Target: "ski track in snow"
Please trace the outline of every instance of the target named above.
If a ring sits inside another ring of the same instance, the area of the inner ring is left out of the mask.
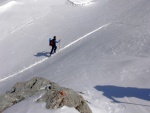
[[[35,18],[31,18],[26,22],[21,25],[15,26],[12,27],[11,30],[8,31],[8,34],[11,33],[17,32],[18,31],[33,24],[41,20],[43,20],[46,15],[43,15],[43,16]]]
[[[76,43],[82,40],[88,36],[106,27],[112,24],[110,23],[106,24],[105,24],[94,30],[81,37],[67,45],[63,48],[58,51],[58,52],[51,56],[51,57],[56,55],[62,51],[66,49]],[[42,63],[48,59],[50,58],[47,57],[35,63],[30,65],[30,66],[27,67],[22,70],[15,73],[6,77],[0,79],[0,82],[2,82],[9,79],[14,77],[17,76],[17,75],[22,73],[32,68],[37,65]]]

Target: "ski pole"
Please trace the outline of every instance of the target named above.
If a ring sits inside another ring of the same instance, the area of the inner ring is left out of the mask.
[[[59,51],[60,49],[60,41],[59,43]]]

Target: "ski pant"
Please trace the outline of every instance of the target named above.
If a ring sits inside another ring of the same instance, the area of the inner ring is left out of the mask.
[[[55,54],[57,47],[58,46],[52,46],[52,48],[50,54],[53,54],[53,50]]]

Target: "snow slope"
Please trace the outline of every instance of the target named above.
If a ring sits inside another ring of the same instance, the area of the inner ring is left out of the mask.
[[[12,87],[16,82],[28,80],[33,77],[36,76],[44,77],[61,85],[75,90],[84,92],[83,97],[91,103],[89,105],[93,112],[94,113],[150,113],[150,81],[149,83],[150,76],[150,45],[149,47],[150,39],[150,7],[149,9],[150,1],[148,0],[93,0],[94,4],[73,6],[69,4],[67,0],[44,0],[46,1],[38,0],[15,0],[21,4],[13,7],[0,14],[0,24],[1,26],[0,31],[1,35],[0,40],[0,62],[1,66],[0,71],[0,94],[4,93]],[[46,110],[44,103],[37,104],[35,101],[38,97],[32,97],[4,111],[4,113],[21,113],[43,112],[46,113],[79,113],[75,109],[66,107],[56,110]],[[61,39],[60,46],[58,43],[58,51],[55,55],[48,57],[50,49],[48,45],[48,38],[53,36],[56,35],[57,39]],[[76,2],[81,3],[88,3],[90,0],[84,0],[79,2],[76,0],[70,0],[75,4]],[[5,7],[3,0],[2,1],[0,7]]]

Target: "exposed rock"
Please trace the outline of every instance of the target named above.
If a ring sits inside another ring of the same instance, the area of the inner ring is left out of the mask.
[[[37,100],[37,102],[41,102],[42,101],[46,102],[46,108],[49,109],[55,109],[60,108],[64,106],[73,107],[77,109],[80,113],[92,113],[92,112],[86,102],[81,95],[80,95],[76,92],[74,90],[62,87],[61,87],[57,84],[46,79],[38,77],[36,77],[26,82],[18,83],[13,86],[10,91],[6,92],[6,94],[0,95],[0,113],[7,108],[25,99],[34,95],[38,95],[44,93],[45,93],[42,97]]]

